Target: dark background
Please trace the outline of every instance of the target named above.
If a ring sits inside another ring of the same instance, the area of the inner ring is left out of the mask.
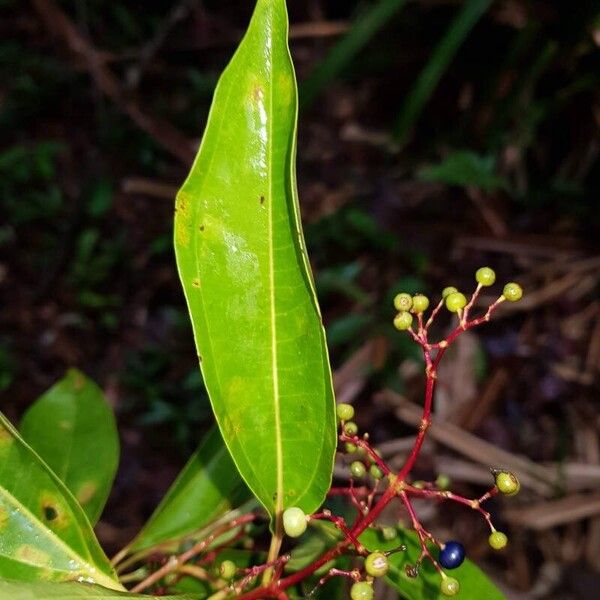
[[[486,548],[484,528],[472,513],[435,508],[423,518],[432,529],[461,537],[472,556],[508,588],[509,598],[596,599],[600,572],[600,454],[598,402],[600,360],[599,243],[600,14],[597,2],[414,0],[410,1],[290,0],[291,45],[301,91],[298,173],[305,232],[326,324],[339,397],[356,403],[359,423],[379,443],[407,437],[413,431],[377,393],[389,388],[418,404],[422,391],[418,350],[392,328],[392,295],[401,290],[437,295],[448,284],[471,290],[475,268],[486,264],[496,269],[499,282],[519,280],[527,297],[460,344],[441,375],[436,411],[442,419],[540,465],[548,462],[559,476],[550,494],[525,487],[519,499],[491,507],[512,541],[510,553],[495,558]],[[253,2],[187,0],[177,2],[0,0],[0,406],[13,421],[70,366],[77,366],[101,384],[117,412],[124,451],[115,490],[97,532],[110,551],[127,542],[150,513],[210,422],[210,409],[199,373],[171,244],[173,200],[204,127],[214,85],[247,25]],[[479,466],[447,446],[431,444],[421,460],[418,475],[426,478],[445,467],[462,493],[474,495],[483,489]],[[555,518],[549,524],[538,521],[544,509]],[[352,46],[370,23],[364,44]]]

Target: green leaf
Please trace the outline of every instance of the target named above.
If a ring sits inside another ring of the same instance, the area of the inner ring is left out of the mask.
[[[439,182],[454,186],[479,188],[487,192],[500,188],[509,188],[506,180],[495,173],[496,163],[494,156],[483,156],[467,150],[451,152],[441,163],[424,168],[419,171],[418,177],[424,181]]]
[[[13,600],[67,600],[83,598],[94,598],[98,600],[111,600],[117,598],[123,598],[153,600],[159,600],[156,596],[141,595],[124,592],[117,592],[100,586],[81,583],[54,583],[44,582],[26,583],[0,580],[0,598],[9,598]],[[192,600],[193,596],[185,595],[161,596],[160,600]]]
[[[259,0],[248,31],[218,84],[203,141],[191,173],[176,198],[175,244],[178,267],[192,320],[195,339],[206,386],[225,442],[244,480],[272,516],[280,515],[284,508],[297,505],[310,514],[322,503],[330,484],[336,439],[333,391],[323,328],[301,229],[295,175],[297,96],[295,77],[287,43],[288,22],[284,0]]]
[[[291,558],[285,565],[285,572],[296,572],[306,567],[332,547],[342,538],[339,531],[333,523],[318,521],[312,521],[309,535],[304,535],[301,543],[294,547],[290,554]],[[327,572],[332,565],[330,561],[314,573],[317,575],[321,575]]]
[[[356,56],[379,31],[388,24],[391,18],[406,4],[406,0],[381,0],[364,10],[355,20],[351,28],[330,51],[324,59],[320,62],[301,87],[301,103],[303,109],[311,105],[329,82],[348,66],[352,63]]]
[[[173,539],[184,537],[203,527],[217,517],[243,502],[249,497],[249,493],[232,461],[218,428],[214,427],[207,435],[198,449],[192,456],[160,504],[131,546],[130,551],[139,551]]]
[[[386,580],[397,589],[401,596],[407,600],[444,600],[445,596],[440,593],[440,576],[429,561],[425,560],[417,578],[409,578],[405,570],[406,565],[414,565],[420,554],[420,546],[417,534],[413,531],[399,529],[397,538],[390,541],[384,540],[380,531],[373,529],[368,529],[358,539],[371,551],[379,550],[384,551],[395,549],[402,545],[406,545],[406,550],[389,555],[390,567]],[[459,568],[452,570],[449,574],[460,582],[460,600],[507,600],[501,592],[475,564],[467,559]]]
[[[82,373],[71,368],[62,380],[57,383],[38,399],[26,412],[21,423],[20,431],[24,439],[44,460],[78,500],[92,524],[96,523],[106,503],[118,465],[119,441],[114,415],[101,389]]]
[[[401,142],[405,141],[410,129],[419,117],[425,105],[430,98],[456,53],[472,29],[487,10],[493,0],[466,0],[448,29],[431,54],[428,62],[421,72],[415,84],[404,103],[394,129],[395,138]]]
[[[0,413],[0,539],[0,577],[25,581],[43,580],[60,581],[75,580],[93,582],[112,589],[124,589],[117,581],[108,560],[100,548],[85,514],[75,499],[61,481],[24,441],[6,418]]]

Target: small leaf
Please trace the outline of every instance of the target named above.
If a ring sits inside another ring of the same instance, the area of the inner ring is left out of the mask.
[[[100,586],[81,583],[56,583],[44,582],[26,583],[0,580],[0,598],[9,598],[13,600],[71,600],[91,598],[98,600],[110,600],[122,598],[153,600],[159,600],[156,596],[134,594],[113,591]],[[160,600],[193,600],[193,596],[185,595],[161,596]]]
[[[336,441],[336,429],[332,383],[324,333],[301,229],[295,177],[297,94],[294,72],[287,43],[288,23],[284,0],[258,0],[248,31],[219,82],[198,157],[176,200],[175,247],[179,272],[189,309],[204,379],[223,438],[244,480],[274,518],[291,505],[312,514],[323,501],[330,485]]]
[[[114,416],[101,389],[81,372],[71,368],[63,378],[39,398],[25,413],[20,428],[22,437],[43,459],[63,482],[80,503],[92,524],[96,523],[106,503],[118,465],[119,447],[118,435]]]
[[[220,515],[244,502],[250,495],[233,462],[219,432],[215,426],[207,435],[198,449],[192,456],[162,501],[140,533],[131,545],[130,550],[137,551],[152,547],[164,542],[186,536],[203,527]]]
[[[395,553],[389,556],[390,567],[386,580],[395,587],[405,600],[444,600],[445,596],[440,593],[440,576],[428,560],[424,561],[417,577],[412,579],[406,574],[405,567],[414,564],[418,558],[421,550],[417,534],[413,531],[399,529],[398,536],[395,540],[385,541],[378,530],[368,529],[358,539],[371,551],[379,550],[384,551],[395,549],[402,545],[406,545],[406,550]],[[472,561],[466,560],[459,568],[452,570],[450,574],[460,582],[460,600],[506,600],[504,595],[500,591]]]
[[[0,519],[0,577],[23,581],[68,581],[73,580],[94,582],[112,589],[123,590],[122,586],[116,581],[114,572],[96,539],[86,516],[78,503],[61,481],[24,441],[5,417],[0,412]]]
[[[493,0],[465,0],[446,32],[431,53],[428,62],[424,67],[404,103],[394,128],[394,136],[399,142],[404,142],[410,130],[418,119],[424,108],[460,47],[466,39],[471,30],[485,13],[491,4]]]
[[[486,192],[490,192],[497,189],[506,189],[508,185],[505,179],[495,174],[495,160],[493,156],[482,156],[473,152],[464,150],[451,153],[438,164],[423,168],[418,174],[419,178],[426,181],[439,182],[454,186],[479,188]]]

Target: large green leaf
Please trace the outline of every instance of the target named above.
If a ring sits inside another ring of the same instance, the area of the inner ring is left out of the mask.
[[[224,444],[218,428],[214,427],[208,434],[198,449],[192,456],[158,507],[131,546],[130,551],[139,551],[192,533],[209,523],[221,514],[238,505],[248,498],[249,494]]]
[[[106,503],[118,465],[119,441],[114,415],[101,389],[81,372],[71,368],[64,377],[37,400],[24,415],[20,429],[22,437],[43,459],[66,485],[80,503],[92,524],[96,523]]]
[[[402,545],[406,545],[406,550],[395,553],[389,556],[390,567],[386,580],[395,587],[403,598],[407,600],[442,600],[446,597],[440,593],[440,576],[429,561],[425,560],[417,578],[410,578],[406,573],[405,567],[410,564],[414,564],[420,553],[420,546],[417,535],[414,531],[400,529],[396,539],[389,541],[384,540],[379,530],[368,529],[358,539],[371,551],[379,550],[384,551],[395,549]],[[506,600],[504,595],[500,591],[474,563],[468,559],[458,568],[450,572],[451,576],[456,578],[460,584],[460,591],[459,596],[461,600]]]
[[[53,583],[45,582],[25,583],[0,580],[0,598],[15,600],[64,600],[93,598],[97,600],[112,600],[116,598],[123,598],[153,600],[159,600],[156,596],[132,594],[110,590],[100,586],[81,583]],[[183,595],[175,596],[161,596],[160,600],[191,600],[193,596]]]
[[[188,304],[203,375],[222,435],[243,478],[271,515],[278,515],[286,506],[296,505],[311,513],[321,504],[330,485],[336,439],[333,393],[325,339],[300,225],[295,174],[297,95],[294,72],[287,44],[287,14],[284,0],[259,0],[243,41],[220,79],[198,157],[176,200],[175,243],[178,267]]]
[[[116,580],[112,569],[97,541],[85,514],[75,499],[61,481],[24,441],[4,416],[0,413],[0,577],[16,580],[30,581],[39,580],[63,581],[72,580],[94,582],[113,589],[123,589]]]

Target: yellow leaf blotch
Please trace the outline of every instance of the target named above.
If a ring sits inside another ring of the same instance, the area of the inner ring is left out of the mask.
[[[76,498],[81,505],[84,505],[91,501],[97,491],[98,487],[96,483],[92,481],[88,481],[83,483],[78,490],[76,494]]]

